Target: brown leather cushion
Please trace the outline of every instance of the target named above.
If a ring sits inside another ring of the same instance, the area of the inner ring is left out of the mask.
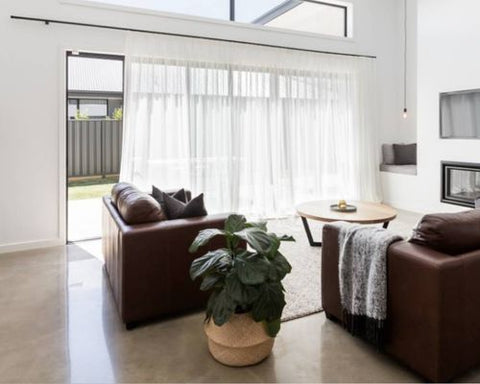
[[[479,249],[480,249],[480,209],[455,213],[430,214],[423,217],[413,232],[410,242],[425,246],[438,251],[452,255],[456,255]]]
[[[166,216],[157,201],[152,197],[146,193],[140,191],[132,185],[122,185],[112,189],[112,202],[115,188],[115,199],[117,208],[124,221],[128,224],[137,224],[167,220]]]
[[[119,194],[125,190],[130,189],[135,189],[136,191],[136,187],[132,184],[124,182],[119,182],[121,183],[117,183],[112,187],[111,194],[111,198],[112,202],[116,205]]]

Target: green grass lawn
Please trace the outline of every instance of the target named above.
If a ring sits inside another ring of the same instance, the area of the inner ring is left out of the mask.
[[[118,177],[107,177],[109,178],[97,179],[86,179],[80,180],[70,181],[68,187],[68,199],[71,200],[89,199],[94,198],[100,198],[105,195],[109,195],[111,191],[113,185],[118,181]]]

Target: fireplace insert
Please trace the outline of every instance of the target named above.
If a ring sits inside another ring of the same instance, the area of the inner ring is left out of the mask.
[[[480,198],[480,164],[472,163],[450,162],[441,161],[442,175],[442,183],[441,202],[474,208],[475,206],[475,200]]]

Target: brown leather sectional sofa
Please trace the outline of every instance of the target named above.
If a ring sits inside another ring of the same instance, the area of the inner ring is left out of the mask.
[[[405,241],[398,242],[391,245],[387,253],[388,299],[388,308],[385,351],[390,354],[429,380],[440,382],[448,381],[480,364],[480,211],[468,213],[435,215],[427,215],[419,225],[413,239],[417,244]],[[342,312],[339,289],[338,265],[339,257],[338,230],[331,227],[325,227],[323,233],[322,268],[322,301],[327,317],[334,320],[342,320]],[[449,252],[441,252],[442,247]]]
[[[210,249],[214,249],[224,246],[223,238],[213,239],[210,244],[197,254],[189,254],[188,248],[200,230],[208,228],[223,228],[228,215],[224,214],[183,219],[159,221],[140,224],[130,225],[125,222],[110,197],[103,197],[103,252],[105,259],[105,268],[121,318],[129,330],[140,322],[157,319],[164,316],[205,307],[208,294],[199,290],[199,282],[192,282],[189,276],[189,270],[192,260]]]

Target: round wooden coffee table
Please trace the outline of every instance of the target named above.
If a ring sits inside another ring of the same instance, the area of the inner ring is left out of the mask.
[[[346,203],[357,206],[357,212],[342,212],[332,211],[330,206],[337,203],[339,201],[323,200],[320,201],[315,201],[299,204],[296,208],[298,214],[301,218],[310,244],[312,246],[321,246],[322,242],[314,241],[310,229],[307,219],[315,220],[325,222],[343,221],[352,223],[367,224],[372,224],[383,223],[383,227],[387,228],[390,221],[396,218],[397,214],[396,210],[384,204],[378,203],[358,201],[349,201]]]

